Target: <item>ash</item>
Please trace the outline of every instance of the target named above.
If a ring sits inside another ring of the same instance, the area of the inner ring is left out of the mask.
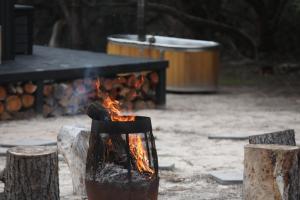
[[[137,171],[132,169],[131,172],[131,184],[127,184],[129,183],[128,170],[121,166],[111,163],[107,163],[103,165],[102,166],[102,167],[97,169],[96,173],[95,178],[92,178],[88,173],[86,177],[89,180],[96,181],[97,183],[104,184],[112,184],[116,186],[123,186],[121,187],[127,186],[134,185],[136,188],[137,186],[142,188],[145,187],[149,187],[153,179],[149,176],[147,175],[141,174]]]

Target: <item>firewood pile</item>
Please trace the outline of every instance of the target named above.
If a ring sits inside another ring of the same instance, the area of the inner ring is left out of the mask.
[[[48,117],[79,114],[85,113],[87,107],[91,102],[100,100],[97,90],[97,79],[87,78],[89,79],[78,79],[70,81],[59,82],[55,81],[45,81],[43,91],[43,116]],[[144,72],[140,73],[122,74],[114,77],[106,78],[103,77],[99,78],[101,94],[108,94],[111,98],[120,102],[120,105],[123,110],[144,109],[154,109],[156,106],[155,101],[156,92],[155,92],[159,79],[158,74],[154,72]],[[36,101],[37,85],[30,81],[26,82],[10,83],[8,84],[0,85],[0,120],[19,119],[27,118],[35,115]]]
[[[0,119],[2,120],[6,120],[16,118],[23,118],[33,114],[34,113],[35,101],[35,95],[37,88],[37,87],[34,83],[30,82],[20,82],[14,84],[0,85]]]
[[[96,79],[77,79],[77,80],[59,83],[55,82],[51,83],[51,82],[45,84],[43,92],[44,97],[43,114],[45,117],[62,115],[70,115],[82,113],[85,113],[87,106],[93,101],[97,101],[100,97],[98,96]],[[151,109],[155,108],[155,89],[159,81],[157,73],[151,72],[147,72],[140,74],[127,74],[121,75],[111,78],[99,78],[101,94],[107,94],[112,98],[119,101],[122,109],[124,110],[143,109]]]

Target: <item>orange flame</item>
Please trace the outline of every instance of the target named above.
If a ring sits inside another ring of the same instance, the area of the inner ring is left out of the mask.
[[[142,172],[146,172],[152,174],[154,174],[154,170],[149,167],[149,162],[148,157],[144,148],[141,136],[136,135],[133,135],[129,136],[129,142],[130,152],[133,154],[136,161],[136,165],[138,169],[138,171]]]
[[[129,147],[130,151],[134,158],[136,162],[136,166],[139,172],[145,172],[150,174],[154,174],[154,170],[150,168],[148,156],[143,144],[142,139],[142,137],[138,135],[129,135]],[[103,96],[103,101],[102,105],[109,113],[112,121],[119,121],[123,122],[128,121],[133,121],[135,120],[135,116],[122,116],[119,102],[116,100],[111,99],[108,95],[99,95],[101,94],[100,89],[101,84],[99,78],[96,82],[96,86],[98,97]],[[139,80],[136,86],[140,87],[141,84],[142,86],[144,79],[142,75],[141,80]]]

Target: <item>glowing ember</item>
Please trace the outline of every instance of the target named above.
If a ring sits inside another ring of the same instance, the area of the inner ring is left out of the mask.
[[[129,147],[130,151],[134,158],[138,171],[141,172],[145,173],[154,174],[154,170],[150,168],[148,156],[143,144],[141,136],[133,134],[129,135]],[[101,96],[103,99],[102,105],[109,113],[112,121],[121,121],[119,122],[133,121],[135,120],[135,116],[122,116],[121,113],[120,105],[118,101],[112,99],[106,94],[103,95],[100,90],[100,80],[98,79],[96,83],[96,87],[99,98]],[[140,88],[142,84],[144,80],[143,75],[141,79],[141,80],[137,81],[135,86]],[[110,145],[111,143],[111,139],[110,141]]]

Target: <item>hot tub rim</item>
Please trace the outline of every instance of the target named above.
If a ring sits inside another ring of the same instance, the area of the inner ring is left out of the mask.
[[[192,52],[211,51],[218,51],[220,47],[220,44],[214,41],[200,40],[195,40],[193,41],[198,41],[214,43],[214,45],[203,47],[192,47],[174,46],[160,45],[157,43],[152,44],[148,42],[144,42],[136,41],[128,39],[120,38],[122,36],[137,36],[133,34],[115,34],[107,37],[108,41],[114,44],[120,44],[143,48],[152,48],[157,49],[161,51],[171,51],[169,50],[178,51]],[[165,37],[174,38],[176,37],[163,36],[155,35],[154,37],[158,36],[161,37]],[[175,38],[177,39],[190,40],[192,41],[192,39],[180,38]],[[149,36],[153,36],[151,35],[146,35]]]

